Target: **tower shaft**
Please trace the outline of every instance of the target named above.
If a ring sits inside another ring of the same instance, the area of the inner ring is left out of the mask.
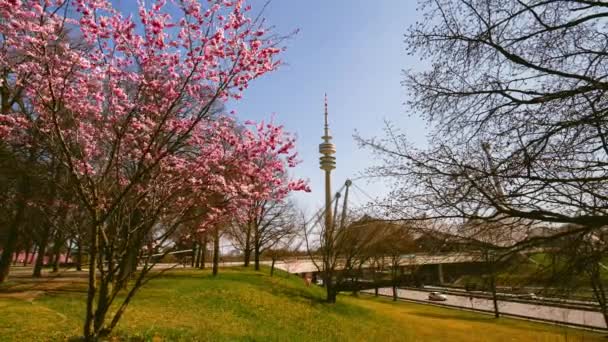
[[[324,136],[322,136],[323,141],[319,146],[319,151],[321,155],[320,160],[320,168],[325,171],[325,230],[330,232],[332,223],[332,216],[331,199],[332,195],[331,190],[331,172],[335,167],[336,164],[334,155],[336,151],[335,145],[331,142],[332,138],[329,131],[327,95],[325,95],[324,110]]]

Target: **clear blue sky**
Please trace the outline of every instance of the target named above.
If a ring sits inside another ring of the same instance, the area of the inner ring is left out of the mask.
[[[327,92],[329,100],[330,126],[337,150],[337,168],[334,172],[333,181],[334,190],[338,189],[348,177],[357,177],[374,162],[372,154],[359,148],[352,137],[356,129],[366,137],[381,136],[385,118],[395,123],[408,134],[410,141],[423,144],[426,134],[424,123],[415,117],[409,117],[405,106],[406,92],[400,83],[403,78],[401,70],[421,67],[418,59],[406,55],[403,35],[408,27],[418,19],[415,0],[273,0],[264,15],[270,25],[276,26],[274,31],[285,34],[299,28],[299,33],[286,42],[287,50],[283,56],[284,65],[279,70],[253,82],[241,102],[230,104],[228,109],[236,109],[241,119],[267,120],[274,114],[275,122],[284,124],[286,129],[298,135],[298,149],[302,162],[293,172],[293,176],[310,179],[312,193],[295,195],[296,202],[309,212],[323,203],[324,178],[319,166],[318,145],[321,141],[323,120],[323,95]],[[372,196],[382,196],[388,187],[380,182],[369,183],[363,179],[356,183]],[[135,0],[112,0],[122,11],[134,11]],[[255,14],[267,0],[250,0]],[[367,199],[356,190],[351,198],[356,202],[363,203]]]
[[[301,29],[287,44],[288,49],[283,57],[286,64],[280,70],[254,82],[237,108],[240,117],[258,120],[275,113],[277,122],[284,123],[287,129],[298,134],[298,150],[302,160],[294,175],[309,179],[313,191],[309,194],[299,194],[294,197],[300,205],[310,210],[323,203],[323,174],[319,167],[318,145],[321,141],[323,118],[323,96],[326,91],[329,99],[330,128],[337,148],[337,166],[333,178],[333,189],[339,188],[348,177],[355,177],[373,163],[373,157],[368,151],[359,149],[352,136],[355,130],[368,137],[381,135],[385,118],[391,121],[407,132],[411,141],[422,144],[425,140],[425,127],[423,122],[415,117],[409,117],[405,106],[406,92],[400,83],[403,78],[401,70],[420,67],[418,59],[406,55],[403,35],[409,25],[417,20],[416,0],[383,0],[373,1],[351,0],[273,0],[264,16],[280,32],[289,32],[294,29]],[[383,183],[358,180],[358,184],[370,195],[377,196],[387,192]],[[254,8],[260,8],[264,0],[250,1]],[[362,203],[366,198],[357,192],[353,199]]]

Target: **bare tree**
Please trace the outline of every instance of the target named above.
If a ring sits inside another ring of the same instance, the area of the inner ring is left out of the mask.
[[[291,234],[285,235],[278,241],[274,245],[273,247],[268,249],[267,252],[271,259],[271,265],[270,276],[273,277],[274,273],[276,261],[282,258],[293,255],[295,251],[294,248],[294,240],[298,237],[295,222],[292,225]]]
[[[549,286],[556,291],[567,294],[579,292],[584,293],[589,290],[597,303],[607,325],[608,325],[608,295],[605,280],[606,267],[605,262],[608,251],[608,244],[605,226],[591,233],[580,233],[567,236],[557,241],[551,246],[544,249],[544,253],[551,256],[551,262],[545,265],[541,265],[539,272],[535,276],[540,279],[546,279],[545,285]],[[576,230],[578,227],[564,226],[563,230]]]
[[[398,229],[393,230],[397,225],[365,216],[355,222],[349,215],[348,206],[348,192],[351,182],[347,181],[345,185],[345,192],[342,210],[338,214],[338,208],[340,193],[337,193],[334,199],[334,220],[329,227],[324,223],[320,224],[320,228],[314,235],[311,228],[304,225],[304,237],[309,255],[322,277],[323,284],[326,289],[326,300],[331,303],[335,303],[337,295],[350,279],[352,290],[356,293],[358,286],[357,282],[364,267],[368,265],[373,257],[385,259],[388,243],[395,242],[395,252],[400,244],[395,240],[398,234],[406,230]],[[315,223],[321,221],[322,212]]]
[[[403,280],[405,256],[414,252],[416,248],[412,233],[413,233],[411,224],[399,224],[377,220],[373,222],[372,229],[373,233],[376,237],[368,247],[375,256],[376,262],[380,259],[382,264],[388,266],[390,270],[390,278],[394,301],[398,300],[398,287]]]
[[[253,249],[251,239],[252,241],[252,221],[251,219],[244,223],[239,223],[233,222],[229,227],[228,232],[233,245],[235,248],[243,253],[243,257],[244,267],[249,267],[251,256]]]
[[[470,220],[489,222],[492,229],[504,229],[503,220],[516,220],[524,226],[539,222],[549,225],[576,224],[576,229],[566,231],[554,230],[554,234],[520,239],[497,248],[514,253],[570,234],[591,233],[608,223],[608,200],[605,196],[608,176],[607,112],[608,104],[605,62],[608,54],[605,19],[608,15],[605,3],[594,1],[564,0],[527,2],[522,1],[460,0],[421,0],[423,19],[411,27],[405,36],[409,52],[419,56],[429,64],[428,70],[407,72],[404,84],[410,92],[409,108],[431,122],[430,145],[418,150],[407,141],[407,136],[391,124],[387,125],[386,138],[379,140],[358,138],[363,145],[380,152],[380,166],[372,170],[371,174],[393,178],[397,183],[384,205],[388,213],[399,218],[432,220],[439,219],[449,223]],[[492,149],[485,148],[488,142],[492,142]]]
[[[303,237],[305,242],[307,251],[311,260],[321,275],[326,292],[326,302],[335,304],[338,291],[336,283],[340,265],[339,264],[341,256],[338,242],[345,230],[340,228],[344,225],[338,226],[335,222],[327,222],[327,220],[321,220],[325,213],[320,211],[315,219],[310,226],[306,223],[302,223]],[[334,214],[337,210],[340,193],[338,192],[334,199]],[[313,231],[318,222],[320,229]],[[316,259],[320,257],[321,264]]]
[[[244,267],[249,265],[251,254],[253,254],[255,270],[259,270],[261,255],[266,251],[273,248],[284,239],[289,237],[295,234],[295,209],[293,203],[287,201],[266,200],[262,201],[257,201],[250,209],[248,220],[243,224],[234,224],[230,226],[228,232],[234,246],[244,254]]]

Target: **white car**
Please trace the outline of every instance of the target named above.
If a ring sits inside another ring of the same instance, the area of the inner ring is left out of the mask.
[[[520,296],[520,298],[524,299],[535,300],[539,299],[538,296],[537,297],[535,293],[528,293],[530,294],[525,294]]]
[[[428,300],[437,301],[445,301],[447,300],[447,296],[439,292],[430,292],[428,296]]]

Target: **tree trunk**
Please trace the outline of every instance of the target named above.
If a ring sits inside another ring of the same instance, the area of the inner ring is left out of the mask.
[[[33,273],[33,277],[41,277],[41,270],[43,266],[44,262],[44,257],[46,253],[46,248],[48,244],[48,241],[50,233],[50,224],[46,223],[43,232],[39,245],[38,251],[34,268]]]
[[[260,246],[257,240],[254,243],[254,256],[255,270],[258,271],[260,270]]]
[[[271,278],[273,276],[274,270],[276,259],[274,256],[272,259],[270,274]]]
[[[51,234],[52,229],[52,225],[49,216],[44,221],[44,225],[43,229],[42,236],[38,244],[38,249],[36,261],[33,273],[33,277],[40,277],[42,268],[44,263],[44,259]],[[51,201],[55,199],[57,192],[57,185],[59,182],[59,169],[57,168],[54,175],[55,181],[51,182],[50,187],[50,194]]]
[[[23,200],[18,202],[16,213],[12,222],[8,230],[6,242],[3,245],[3,249],[0,258],[0,284],[7,279],[10,269],[12,257],[16,249],[20,226],[24,217],[25,207],[25,200]]]
[[[252,228],[254,230],[253,234],[254,242],[253,240],[254,247],[253,245],[254,256],[255,270],[258,271],[260,270],[260,263],[261,239],[259,229],[260,228],[256,226]]]
[[[7,278],[9,273],[13,254],[15,252],[19,234],[19,231],[24,219],[26,204],[29,197],[30,189],[30,179],[24,172],[19,179],[18,188],[18,200],[16,204],[15,213],[12,221],[9,226],[5,243],[3,244],[3,250],[0,256],[0,283],[4,282]],[[29,171],[34,161],[36,156],[34,149],[32,147],[26,166],[26,170]]]
[[[219,227],[217,227],[214,231],[214,238],[213,259],[213,267],[212,272],[213,276],[216,276],[218,272],[219,264],[219,255],[220,253],[219,248],[220,250],[219,241]]]
[[[56,237],[53,246],[53,255],[52,272],[58,272],[61,260],[61,250],[63,242],[62,236],[61,236],[59,232],[56,232]]]
[[[34,263],[36,254],[39,249],[39,246],[35,245],[35,247],[30,256],[30,258],[28,262],[28,266],[29,265]]]
[[[359,278],[362,274],[362,268],[363,263],[361,262],[358,267],[357,269],[357,273],[355,275],[352,279],[353,283],[353,286],[352,295],[356,297],[359,295],[359,282],[358,284]]]
[[[23,266],[27,266],[29,259],[31,246],[29,244],[26,248],[25,252],[25,256],[23,262]]]
[[[54,264],[53,262],[52,272],[58,272],[61,262],[61,247],[59,244],[59,246],[55,251]]]
[[[374,285],[374,293],[377,298],[378,295],[378,291],[379,291],[378,287],[377,270],[378,266],[376,263],[373,265],[372,272],[374,273],[372,273]]]
[[[89,241],[89,259],[88,282],[87,299],[86,312],[83,333],[85,341],[90,341],[94,339],[91,329],[91,325],[94,319],[94,301],[96,293],[96,279],[97,257],[97,251],[99,243],[99,238],[98,233],[100,228],[96,222],[92,223]]]
[[[201,269],[205,269],[206,256],[207,252],[207,244],[208,240],[207,233],[205,233],[205,234],[203,237],[203,241],[201,251],[201,262],[200,267]]]
[[[203,262],[204,248],[200,243],[199,246],[197,254],[197,261],[196,266],[197,268],[202,269],[201,264]]]
[[[109,308],[109,283],[109,279],[102,279],[100,283],[99,289],[97,297],[97,309],[96,307],[93,323],[93,327],[94,335],[99,336],[104,334],[102,331],[105,317]]]
[[[70,239],[69,243],[67,247],[67,251],[66,253],[64,262],[66,262],[66,263],[70,260],[72,248],[73,246],[73,240]]]
[[[327,302],[330,303],[336,303],[337,296],[337,292],[333,285],[333,284],[327,288]]]
[[[195,268],[195,264],[196,248],[196,243],[193,243],[192,248],[192,252],[191,267]]]
[[[599,267],[599,263],[597,263],[591,267],[590,278],[591,284],[595,298],[599,305],[606,325],[608,328],[608,302],[605,291],[604,286],[602,282],[601,273]]]
[[[248,267],[250,263],[251,253],[251,225],[248,223],[245,240],[244,255],[244,267]]]
[[[497,297],[496,284],[495,276],[493,273],[490,278],[490,284],[492,293],[492,297],[494,309],[494,314],[495,318],[499,318],[500,316]]]
[[[83,251],[82,240],[80,236],[79,236],[77,240],[77,247],[76,266],[76,270],[78,271],[82,271],[82,257]]]
[[[330,274],[325,274],[323,281],[326,288],[326,301],[329,303],[335,303],[337,295],[333,280],[333,276]]]
[[[497,296],[496,285],[496,265],[497,259],[493,252],[494,251],[485,251],[485,259],[488,264],[489,268],[490,277],[489,281],[490,289],[492,296],[493,305],[494,309],[494,317],[499,319],[500,315]]]
[[[193,256],[194,258],[195,256],[195,263],[194,267],[197,268],[199,268],[200,264],[200,245],[198,244],[196,244],[196,248],[194,249],[195,253]]]
[[[398,282],[398,274],[399,268],[398,263],[399,263],[398,259],[393,259],[392,263],[393,263],[391,271],[392,283],[393,297],[393,301],[397,301],[398,297],[398,292],[397,288]]]

